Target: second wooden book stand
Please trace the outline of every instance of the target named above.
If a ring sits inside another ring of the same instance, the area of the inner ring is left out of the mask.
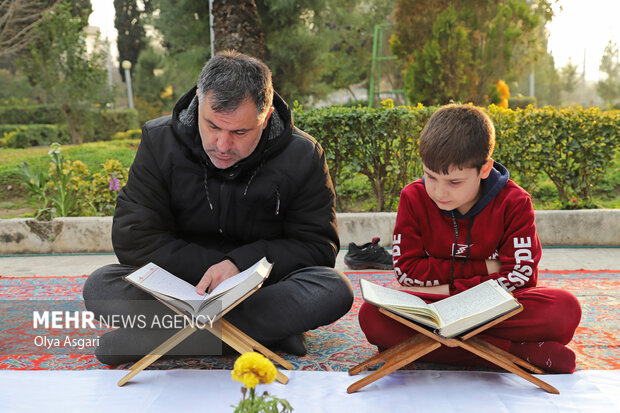
[[[418,334],[372,357],[349,370],[349,375],[355,375],[371,367],[384,362],[381,367],[348,387],[347,392],[352,393],[418,359],[443,345],[450,347],[460,347],[483,358],[494,364],[527,380],[549,393],[559,394],[559,391],[547,383],[535,377],[521,368],[526,368],[537,375],[545,373],[535,366],[475,336],[479,333],[505,320],[522,311],[522,306],[513,311],[459,337],[447,339],[411,321],[382,308],[378,310],[385,315],[415,330]]]

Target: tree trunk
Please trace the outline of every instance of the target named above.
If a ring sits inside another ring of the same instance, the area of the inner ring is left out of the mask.
[[[74,118],[74,111],[70,105],[64,104],[66,105],[62,105],[62,109],[67,123],[69,133],[71,137],[73,144],[82,144],[82,138],[78,129],[77,123]]]
[[[549,176],[552,182],[553,182],[557,189],[558,193],[558,198],[560,202],[568,201],[568,195],[563,181],[561,178],[554,176]]]
[[[231,49],[263,60],[265,56],[264,36],[262,28],[259,23],[256,4],[254,0],[215,0],[213,4],[213,18],[214,44],[215,52]]]

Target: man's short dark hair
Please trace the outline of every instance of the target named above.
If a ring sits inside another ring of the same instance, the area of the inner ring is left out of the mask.
[[[272,104],[274,92],[272,82],[271,70],[260,60],[232,50],[227,50],[217,54],[208,61],[203,68],[197,82],[199,97],[201,104],[210,92],[209,103],[215,112],[231,112],[238,108],[246,98],[250,98],[255,104],[259,115],[266,113]]]
[[[447,174],[451,167],[464,168],[477,168],[479,172],[485,162],[489,160],[493,152],[495,144],[495,129],[493,123],[487,114],[480,108],[472,105],[458,104],[451,104],[439,108],[431,117],[425,126],[420,137],[420,156],[425,166],[433,172]]]

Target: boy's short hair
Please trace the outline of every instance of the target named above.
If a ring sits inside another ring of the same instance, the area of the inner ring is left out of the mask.
[[[425,166],[433,172],[447,174],[451,167],[464,168],[477,168],[479,172],[482,167],[490,158],[493,152],[495,144],[495,131],[493,123],[489,117],[481,108],[464,104],[450,104],[440,108],[432,115],[422,131],[420,138],[420,156]]]

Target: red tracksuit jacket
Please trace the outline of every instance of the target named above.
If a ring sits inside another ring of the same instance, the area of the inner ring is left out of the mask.
[[[401,284],[407,286],[430,286],[451,283],[451,294],[465,290],[489,279],[497,279],[500,285],[509,291],[519,288],[536,286],[538,274],[537,268],[542,251],[536,230],[534,212],[529,194],[510,179],[505,167],[496,162],[490,176],[482,182],[482,195],[476,204],[464,216],[457,211],[443,211],[428,197],[422,178],[408,185],[402,190],[394,232],[392,252],[396,277]],[[499,259],[502,267],[498,273],[488,274],[485,259]]]

